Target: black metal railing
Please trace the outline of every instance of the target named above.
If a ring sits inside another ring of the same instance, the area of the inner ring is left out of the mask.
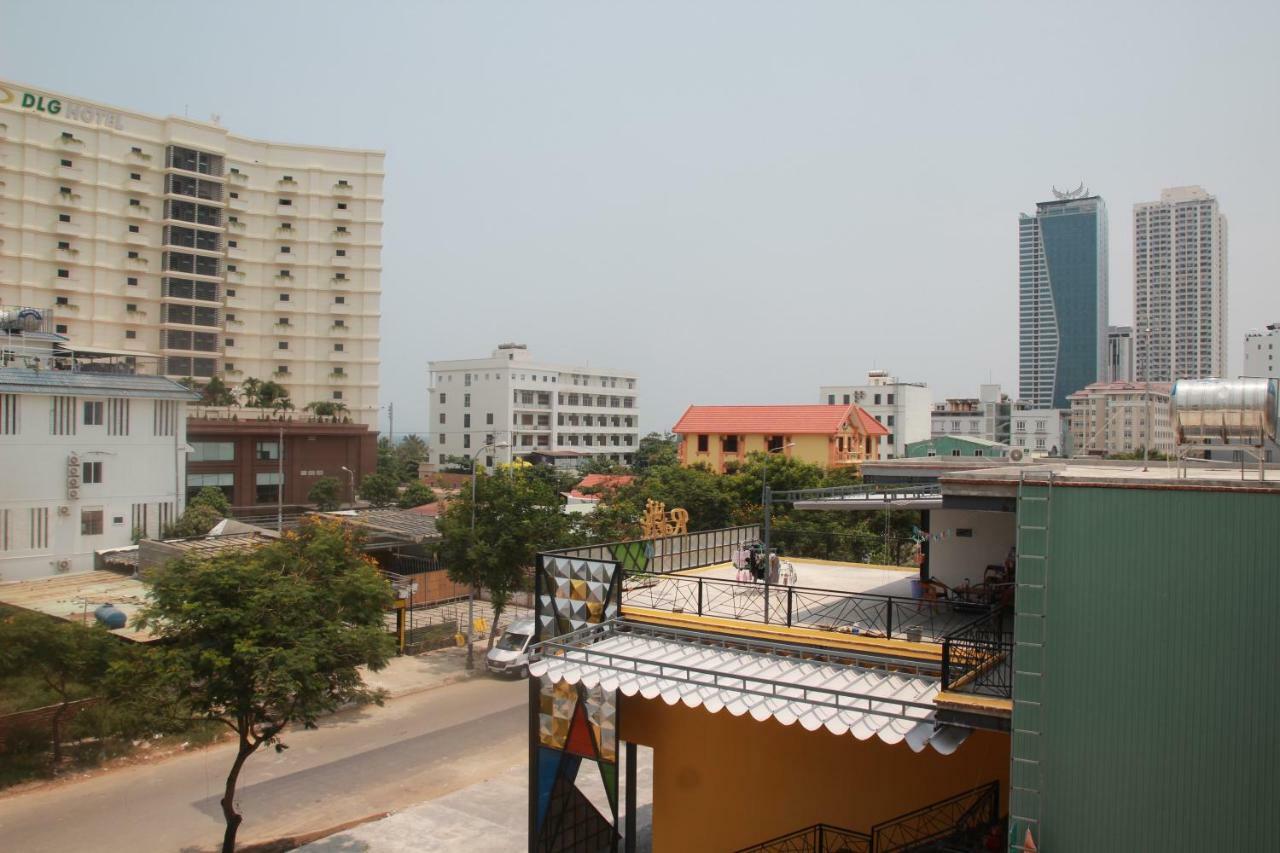
[[[709,617],[921,642],[937,643],[972,618],[972,612],[956,611],[945,603],[927,599],[773,584],[754,583],[692,575],[629,576],[624,583],[622,601],[624,606]]]
[[[941,493],[941,486],[934,484],[925,485],[917,484],[855,484],[842,486],[780,491],[772,492],[771,496],[774,503],[791,503],[826,500],[838,500],[864,502],[875,504],[889,503],[895,500],[918,500],[938,497]]]
[[[871,832],[871,853],[904,853],[928,848],[928,845],[949,841],[970,845],[980,840],[982,836],[1000,817],[1000,782],[993,781],[876,825]],[[960,849],[972,849],[969,845]]]
[[[556,550],[544,553],[548,555],[581,559],[617,561],[627,573],[663,574],[729,562],[734,551],[745,545],[761,541],[761,525],[744,525],[734,527],[649,539],[629,540]]]
[[[1012,616],[1007,607],[999,607],[948,634],[942,641],[942,690],[962,692],[1006,698],[1012,698],[1013,652]]]
[[[872,853],[871,838],[868,834],[824,824],[817,824],[801,830],[743,849],[737,853],[826,853],[826,851],[848,851],[848,853]]]
[[[397,554],[392,558],[390,567],[391,571],[401,575],[419,574],[445,570],[445,566],[438,557],[414,555]]]
[[[937,846],[948,842],[957,849],[970,850],[1000,819],[1000,782],[994,781],[875,825],[869,834],[825,824],[818,824],[742,849],[737,853],[824,853],[847,850],[851,853],[898,853],[943,849]]]

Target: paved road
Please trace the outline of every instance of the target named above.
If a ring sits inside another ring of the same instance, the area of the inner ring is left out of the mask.
[[[239,785],[239,806],[245,818],[238,838],[246,842],[328,827],[375,813],[398,809],[454,791],[502,772],[521,759],[527,746],[527,687],[524,681],[502,681],[487,677],[389,701],[385,707],[348,712],[326,720],[318,730],[293,732],[285,739],[290,748],[282,753],[262,752],[249,759]],[[227,745],[153,764],[116,770],[94,778],[0,798],[0,848],[28,853],[60,853],[105,845],[113,849],[163,852],[216,848],[224,828],[217,800],[234,752]]]

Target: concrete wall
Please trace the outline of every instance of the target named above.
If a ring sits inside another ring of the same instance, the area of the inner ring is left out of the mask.
[[[967,578],[973,583],[981,583],[986,565],[1003,565],[1009,550],[1016,543],[1016,515],[1011,513],[943,509],[930,512],[930,550],[929,567],[931,577],[955,588]],[[972,537],[956,536],[956,529],[972,530]]]
[[[838,737],[824,730],[809,732],[798,724],[784,726],[771,719],[763,722],[676,704],[619,695],[619,738],[653,747],[653,850],[720,851],[742,848],[821,822],[865,833],[877,823],[994,780],[1001,780],[1003,801],[1007,789],[1010,743],[1008,734],[976,732],[953,754],[945,757],[928,748],[918,754],[902,743],[891,746],[874,737],[862,742],[849,733]]]

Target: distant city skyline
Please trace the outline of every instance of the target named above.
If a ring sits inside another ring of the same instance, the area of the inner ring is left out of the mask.
[[[47,5],[16,0],[7,4],[0,39],[0,78],[148,113],[222,117],[226,126],[253,138],[387,151],[382,262],[381,404],[395,403],[396,433],[428,434],[427,361],[467,357],[499,340],[521,340],[550,362],[610,366],[639,376],[642,432],[670,428],[688,404],[810,402],[818,386],[856,384],[874,367],[929,385],[934,398],[965,395],[979,382],[1018,387],[1016,216],[1057,187],[1090,186],[1112,210],[1109,323],[1133,323],[1131,209],[1166,188],[1195,184],[1208,188],[1231,218],[1228,374],[1241,371],[1244,332],[1280,320],[1280,215],[1271,190],[1280,183],[1280,112],[1258,107],[1280,83],[1277,4],[1229,3],[1207,17],[1201,7],[1138,2],[1093,10],[1011,3],[982,8],[813,2],[793,6],[715,2],[612,7],[581,3],[504,5],[428,3],[354,11],[348,3],[227,3],[200,27],[204,40],[229,46],[213,72],[134,58],[123,47],[169,43],[174,23],[167,3]],[[55,57],[49,52],[51,34],[74,49]],[[1066,45],[1089,59],[1061,61]]]

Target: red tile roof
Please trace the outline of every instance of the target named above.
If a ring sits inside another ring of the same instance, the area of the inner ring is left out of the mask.
[[[581,490],[585,489],[608,490],[616,489],[629,484],[635,480],[634,475],[589,474],[570,491],[562,494],[581,500],[599,501],[601,497],[600,490],[590,494]]]
[[[888,431],[857,405],[746,405],[724,406],[690,406],[672,430],[678,434],[698,433],[791,435],[800,434],[835,434],[846,420],[856,417],[861,428],[869,435],[887,435]]]

